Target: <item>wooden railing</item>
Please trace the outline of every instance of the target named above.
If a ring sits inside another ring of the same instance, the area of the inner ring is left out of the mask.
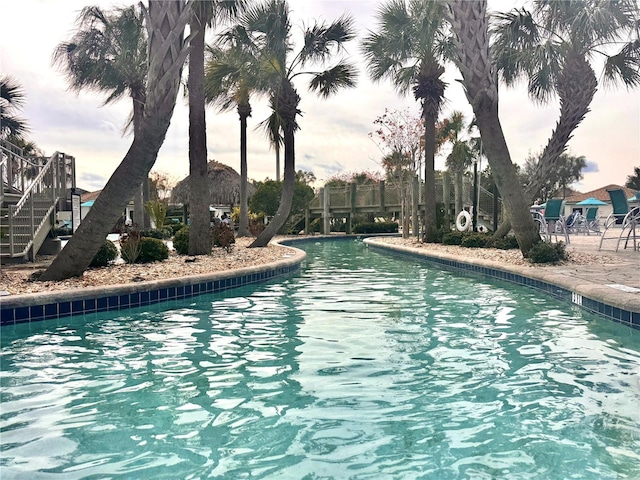
[[[2,169],[3,195],[2,201],[6,200],[4,193],[21,196],[15,204],[8,203],[6,219],[3,214],[2,224],[8,228],[4,238],[8,239],[8,253],[10,257],[26,256],[30,261],[34,259],[36,253],[54,224],[56,205],[60,199],[66,199],[68,190],[75,187],[75,159],[63,153],[56,152],[42,165],[21,157],[18,152],[8,150],[4,144]]]
[[[344,185],[321,188],[309,204],[309,216],[320,216],[324,217],[327,213],[331,216],[338,217],[343,215],[361,213],[376,213],[381,215],[401,211],[401,201],[403,197],[418,199],[416,206],[418,210],[424,209],[424,184],[414,179],[413,181],[388,183],[384,181],[368,184],[357,184],[349,183]],[[495,207],[494,197],[492,193],[480,186],[479,191],[479,214],[487,220],[493,218]],[[453,214],[455,200],[453,183],[447,189],[450,198],[444,199],[445,191],[442,178],[436,180],[436,201],[443,203],[450,208]],[[463,185],[463,199],[464,207],[468,209],[472,204],[473,189],[471,179],[465,178]],[[502,218],[502,202],[498,198],[497,207],[498,218]]]

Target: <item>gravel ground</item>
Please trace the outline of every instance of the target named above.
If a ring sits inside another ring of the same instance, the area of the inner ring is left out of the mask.
[[[99,286],[131,283],[217,272],[265,264],[281,259],[289,250],[285,247],[271,244],[264,248],[246,248],[254,238],[237,238],[235,245],[230,253],[220,248],[213,249],[211,255],[192,257],[177,255],[173,249],[166,261],[143,264],[128,264],[120,263],[106,267],[88,269],[82,276],[58,282],[41,282],[31,280],[49,264],[52,258],[39,258],[36,264],[28,264],[19,266],[3,267],[0,276],[0,290],[12,294],[20,294],[44,292]]]
[[[551,265],[546,264],[533,264],[523,257],[522,253],[517,249],[508,250],[477,248],[468,248],[457,246],[425,243],[419,242],[413,238],[404,239],[397,237],[381,237],[380,241],[408,246],[415,248],[444,253],[462,258],[474,258],[490,260],[507,264],[524,266],[528,266],[532,268],[544,268]],[[563,265],[580,265],[607,264],[616,263],[620,260],[616,256],[607,254],[606,252],[585,251],[572,243],[566,246],[566,251],[569,257],[567,261],[560,263]]]

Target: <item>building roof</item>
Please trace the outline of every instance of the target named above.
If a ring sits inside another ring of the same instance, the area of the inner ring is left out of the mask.
[[[98,190],[93,192],[88,192],[81,195],[81,202],[93,201],[97,199],[102,190]]]
[[[592,191],[584,193],[577,193],[573,195],[569,196],[565,199],[565,203],[569,204],[573,204],[585,200],[590,197],[592,197],[605,202],[610,202],[610,198],[607,190],[620,189],[620,188],[624,190],[627,198],[629,198],[635,195],[635,191],[629,188],[620,186],[615,184],[611,184]]]

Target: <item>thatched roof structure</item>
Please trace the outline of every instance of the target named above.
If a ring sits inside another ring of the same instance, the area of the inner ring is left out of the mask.
[[[208,163],[207,170],[209,186],[209,197],[208,201],[210,205],[236,205],[240,203],[240,175],[233,168],[213,160]],[[191,177],[188,176],[179,182],[172,190],[171,203],[176,204],[189,204],[190,192],[189,181]],[[249,182],[247,187],[249,196],[255,191],[255,187]]]

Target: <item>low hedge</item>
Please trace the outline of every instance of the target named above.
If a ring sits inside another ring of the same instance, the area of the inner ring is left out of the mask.
[[[90,263],[90,267],[102,267],[106,266],[117,258],[118,252],[116,245],[110,240],[106,239]]]
[[[368,222],[366,223],[362,223],[355,225],[353,229],[353,233],[357,234],[378,233],[397,233],[399,229],[399,226],[397,222]]]

